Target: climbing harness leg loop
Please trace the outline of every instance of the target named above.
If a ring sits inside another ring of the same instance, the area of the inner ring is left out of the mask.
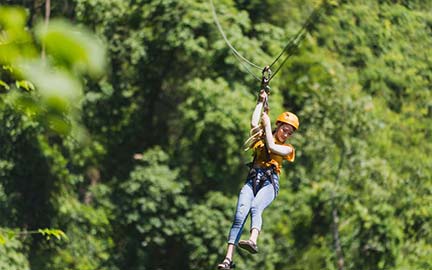
[[[251,179],[252,181],[253,192],[254,196],[255,196],[262,187],[267,180],[272,184],[275,192],[275,197],[277,193],[277,191],[276,184],[273,178],[274,171],[274,167],[272,166],[267,168],[263,168],[264,172],[263,170],[260,174],[257,168],[252,167],[249,172],[248,178],[246,179]]]

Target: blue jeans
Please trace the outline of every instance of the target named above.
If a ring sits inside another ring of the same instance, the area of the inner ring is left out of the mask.
[[[228,243],[236,245],[240,238],[244,225],[249,213],[251,213],[251,230],[254,228],[261,231],[262,223],[262,214],[265,208],[268,207],[277,195],[279,188],[278,174],[274,173],[271,176],[275,184],[275,186],[267,179],[254,197],[253,190],[253,179],[247,179],[245,184],[241,190],[238,199],[236,211],[231,229],[229,233]],[[264,169],[257,169],[258,178],[264,174]]]

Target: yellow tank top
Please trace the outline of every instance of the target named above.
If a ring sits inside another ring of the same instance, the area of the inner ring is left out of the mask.
[[[254,166],[262,168],[266,168],[274,165],[276,173],[280,175],[283,160],[287,160],[293,162],[295,158],[295,151],[294,147],[290,144],[282,144],[283,145],[291,147],[293,151],[289,155],[283,156],[273,153],[265,147],[265,143],[262,139],[253,145],[252,148],[255,151],[256,155],[255,161],[253,165]],[[276,144],[280,144],[282,143],[278,143],[275,141]]]

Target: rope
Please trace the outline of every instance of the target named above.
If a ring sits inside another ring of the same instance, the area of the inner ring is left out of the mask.
[[[210,0],[210,3],[212,10],[213,17],[215,22],[217,26],[219,31],[224,39],[226,43],[232,51],[233,53],[240,62],[245,66],[245,63],[249,64],[251,66],[260,70],[261,70],[265,67],[261,67],[256,64],[255,64],[244,57],[237,51],[229,41],[226,36],[226,35],[223,30],[218,19],[216,11],[212,0]],[[260,80],[259,78],[250,72],[248,68],[247,67],[248,72],[249,72],[253,75]],[[241,60],[243,61],[245,62],[241,62]]]

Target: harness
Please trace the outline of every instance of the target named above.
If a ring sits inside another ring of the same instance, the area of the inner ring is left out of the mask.
[[[273,165],[269,166],[271,167],[263,168],[259,168],[264,170],[264,174],[258,174],[257,168],[255,167],[254,166],[257,157],[257,153],[255,150],[253,162],[246,164],[250,167],[249,172],[247,179],[252,179],[253,185],[253,193],[255,197],[258,192],[263,186],[268,179],[273,186],[275,193],[276,196],[277,192],[277,187],[272,175],[275,173],[275,166]],[[267,160],[268,161],[272,160],[271,159],[266,145],[264,145],[264,151],[266,152]]]
[[[275,196],[277,193],[277,189],[276,184],[273,178],[274,169],[272,165],[271,167],[265,168],[264,167],[264,172],[263,174],[259,174],[258,175],[257,168],[251,168],[248,175],[248,179],[252,178],[253,182],[253,193],[255,197],[258,192],[263,186],[268,179],[273,186],[275,192]]]

